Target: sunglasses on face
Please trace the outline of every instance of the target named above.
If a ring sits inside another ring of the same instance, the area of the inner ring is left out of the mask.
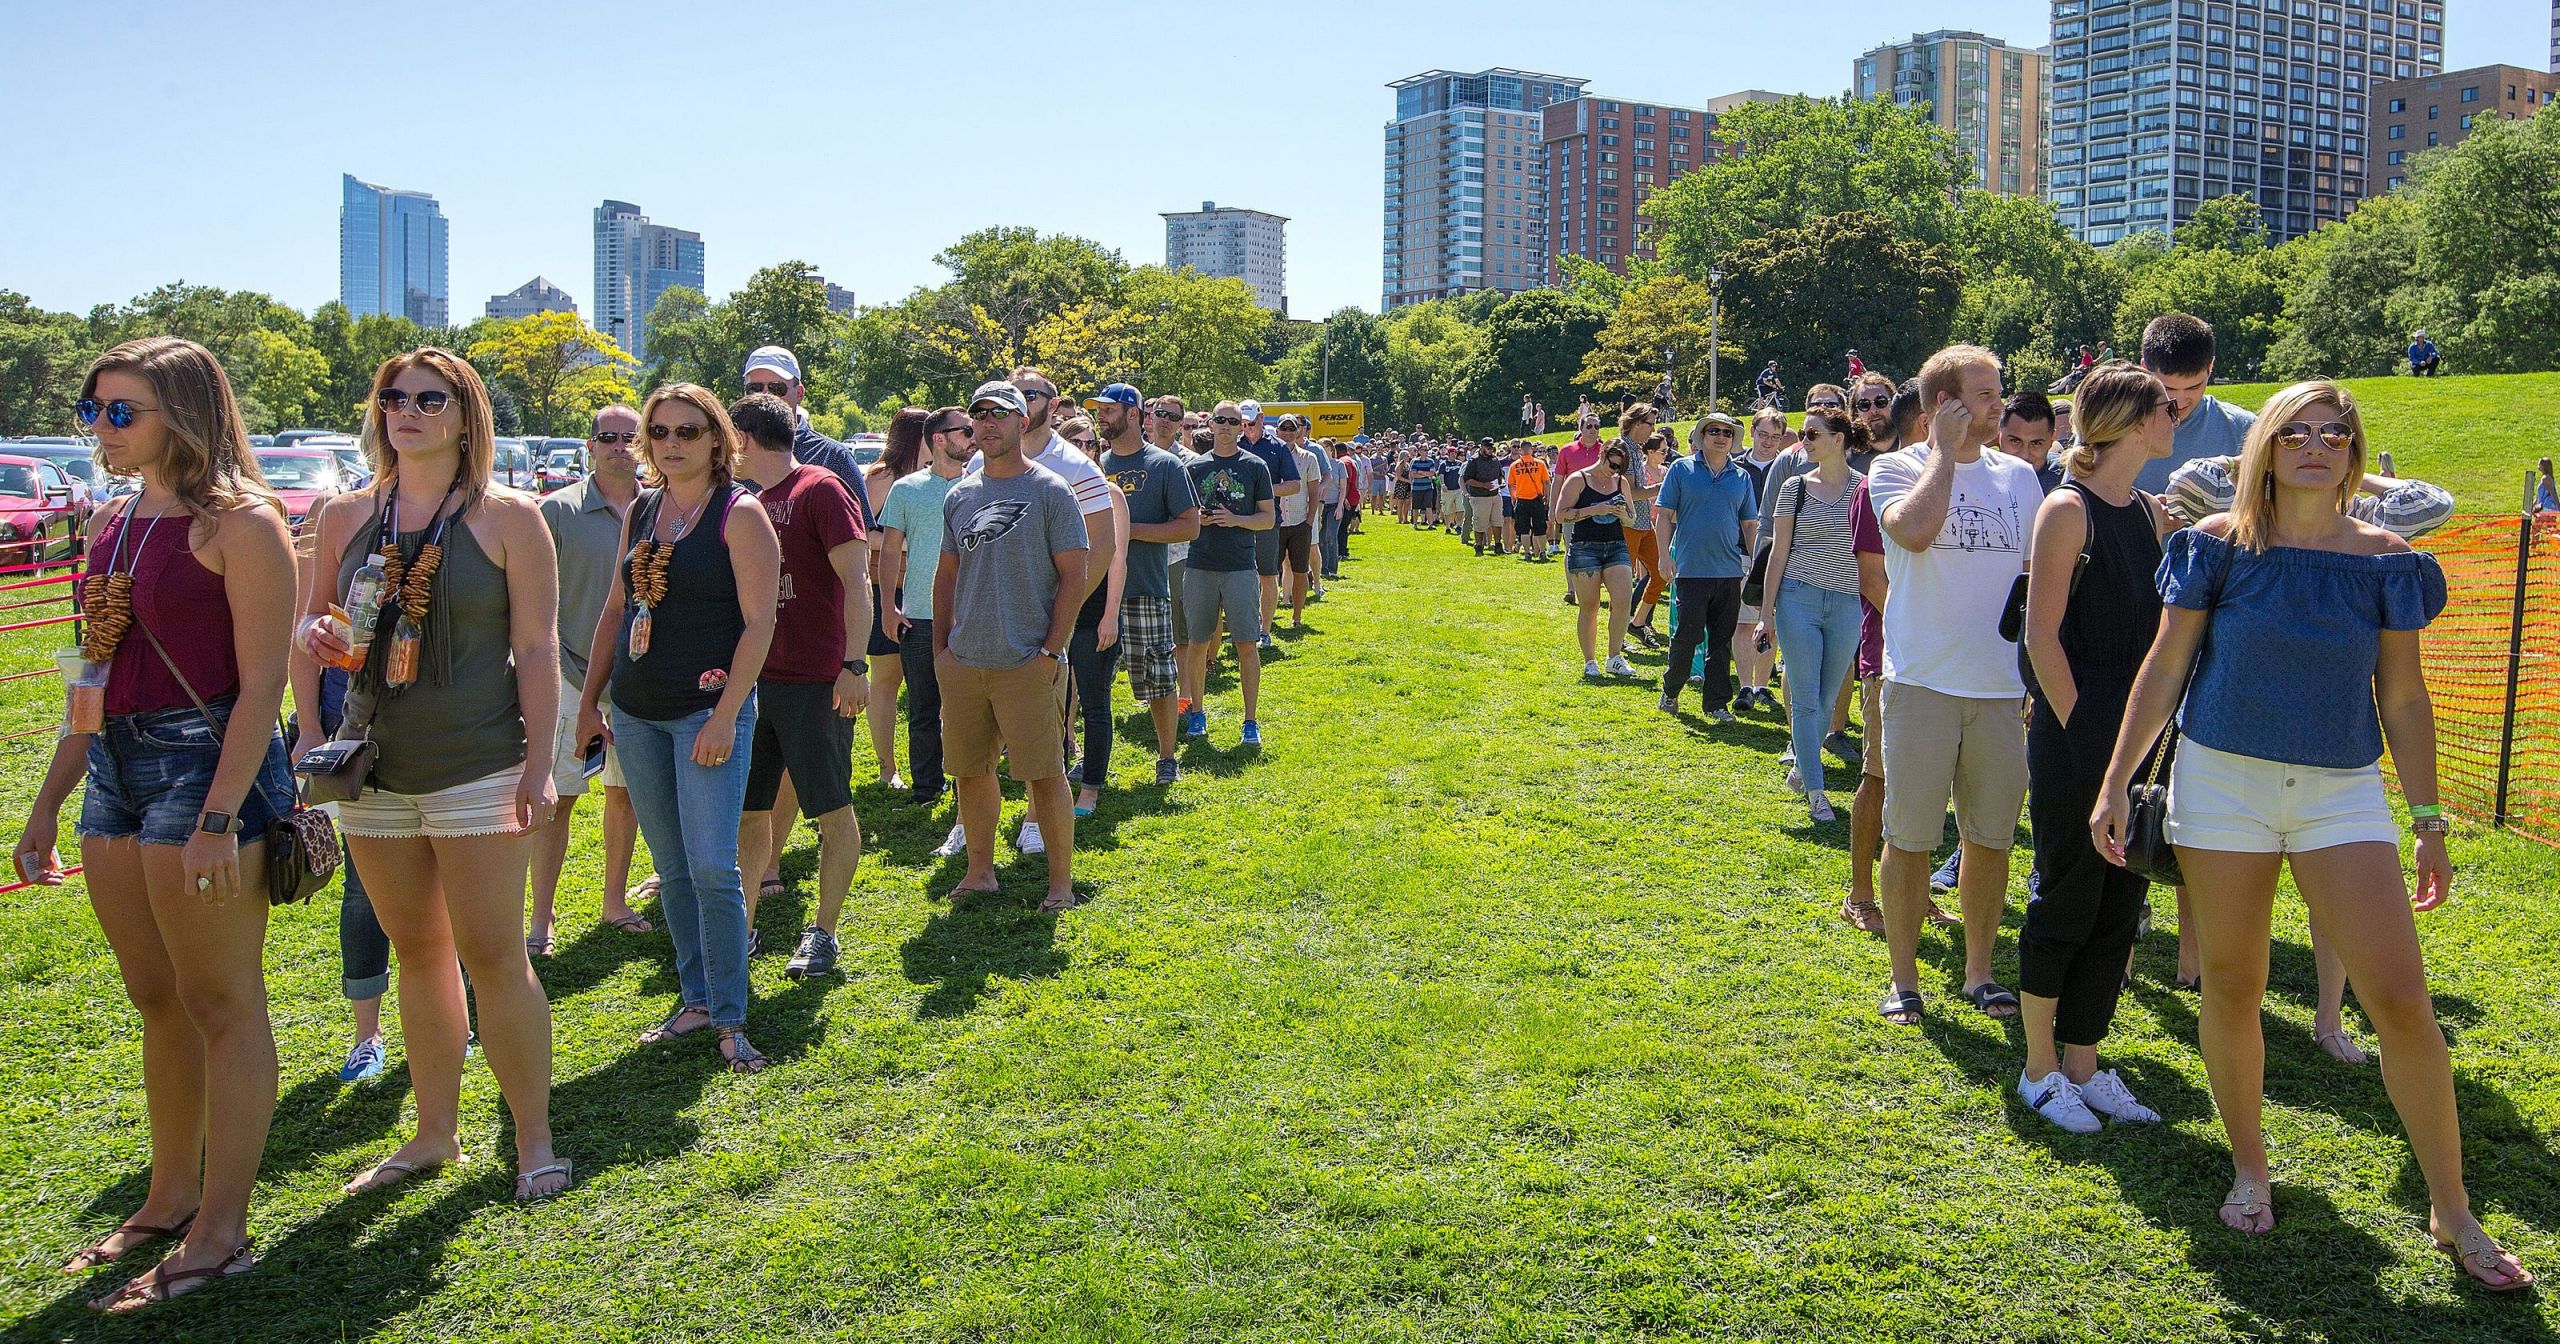
[[[375,403],[386,415],[399,413],[413,405],[419,415],[431,417],[442,414],[451,402],[451,394],[443,391],[428,390],[412,394],[396,388],[385,388],[375,395]]]
[[[1018,413],[1005,408],[993,406],[981,406],[972,408],[967,412],[972,421],[981,422],[1000,420]]]
[[[928,431],[928,436],[952,433],[956,433],[968,438],[974,438],[976,431],[973,426],[965,422],[954,422]]]
[[[671,436],[681,442],[690,443],[711,432],[710,427],[702,424],[689,423],[680,425],[651,424],[647,429],[648,438],[653,441],[664,441]]]
[[[642,436],[638,430],[633,431],[598,431],[591,436],[591,441],[600,444],[637,444]]]
[[[111,426],[119,430],[129,428],[138,414],[160,409],[125,399],[115,399],[102,402],[93,398],[84,398],[75,402],[75,415],[83,426],[93,426],[103,414]]]
[[[1016,389],[1027,399],[1055,400],[1057,394],[1055,389],[1045,389],[1036,387]]]
[[[748,381],[745,385],[747,392],[751,394],[768,394],[778,397],[786,397],[792,385],[788,382],[768,382]]]
[[[1245,422],[1239,417],[1222,416],[1212,417],[1212,422],[1217,425],[1238,426]]]
[[[2344,451],[2352,445],[2353,435],[2352,427],[2342,421],[2331,421],[2317,426],[2302,422],[2288,423],[2277,430],[2272,438],[2277,445],[2288,450],[2300,451],[2308,447],[2315,438],[2330,451]]]
[[[1101,441],[1097,438],[1086,437],[1069,440],[1072,445],[1089,453],[1101,447]]]
[[[1700,430],[1701,437],[1721,438],[1730,439],[1735,435],[1730,428],[1721,426],[1709,426]]]
[[[1854,408],[1859,410],[1876,409],[1889,409],[1891,402],[1891,397],[1856,398],[1852,404]]]

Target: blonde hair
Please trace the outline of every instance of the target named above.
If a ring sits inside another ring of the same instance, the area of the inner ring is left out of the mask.
[[[660,385],[649,393],[640,412],[643,428],[641,473],[645,483],[653,488],[664,488],[665,481],[656,468],[654,445],[659,442],[646,434],[656,411],[664,402],[677,401],[699,412],[707,422],[714,450],[712,467],[715,490],[724,490],[734,482],[743,453],[742,438],[715,392],[696,384],[680,382]]]
[[[1926,360],[1917,376],[1924,415],[1933,411],[1941,395],[1960,394],[1963,373],[1968,367],[1989,366],[1996,371],[2001,367],[1997,356],[1985,347],[1972,344],[1955,344],[1937,351]]]
[[[453,401],[446,412],[459,417],[460,462],[455,490],[459,500],[456,517],[468,511],[486,495],[495,459],[493,404],[486,385],[474,367],[458,354],[440,347],[423,347],[387,359],[378,367],[365,408],[360,443],[375,476],[378,490],[389,491],[396,481],[397,452],[388,441],[386,415],[377,397],[403,373],[413,368],[425,368],[453,388]]]
[[[96,357],[84,378],[79,397],[93,399],[102,373],[129,372],[148,383],[168,432],[161,460],[161,474],[184,509],[192,516],[210,521],[241,507],[264,502],[283,512],[283,505],[262,477],[232,386],[220,364],[205,346],[180,337],[156,336],[124,342]]]
[[[2274,435],[2314,403],[2327,402],[2340,407],[2340,419],[2350,427],[2350,443],[2344,469],[2334,493],[2336,509],[2343,515],[2362,485],[2367,457],[2366,431],[2354,398],[2344,387],[2326,380],[2311,380],[2286,387],[2267,400],[2246,437],[2239,459],[2229,535],[2234,544],[2253,551],[2264,551],[2271,544],[2274,516]]]
[[[2083,379],[2076,392],[2081,403],[2074,420],[2080,439],[2064,458],[2068,473],[2084,477],[2095,473],[2102,452],[2141,427],[2166,399],[2166,393],[2158,378],[2137,364],[2119,359],[2095,366]]]

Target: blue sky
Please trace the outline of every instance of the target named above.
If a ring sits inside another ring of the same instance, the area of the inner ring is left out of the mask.
[[[1297,315],[1379,304],[1381,128],[1393,109],[1385,82],[1426,69],[1506,66],[1592,78],[1594,91],[1689,106],[1744,87],[1838,94],[1858,53],[1921,28],[1972,28],[2027,46],[2043,42],[2050,7],[2041,0],[1967,0],[1934,8],[1860,0],[1738,4],[1409,3],[1196,4],[1148,1],[1044,7],[957,0],[821,5],[450,3],[414,6],[0,1],[0,49],[13,52],[0,149],[0,286],[75,312],[175,279],[268,292],[304,308],[335,298],[339,173],[438,196],[450,221],[452,304],[458,317],[538,273],[565,287],[592,316],[590,210],[606,196],[638,203],[659,222],[703,232],[715,296],[774,260],[805,258],[870,303],[942,278],[931,254],[966,231],[1001,223],[1083,234],[1140,263],[1162,260],[1161,210],[1193,209],[1206,199],[1288,215],[1289,291]],[[2449,0],[2447,66],[2544,63],[2551,13],[2542,0]]]

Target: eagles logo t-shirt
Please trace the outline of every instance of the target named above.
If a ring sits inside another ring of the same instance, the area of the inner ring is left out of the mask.
[[[969,666],[996,671],[1019,666],[1040,652],[1049,631],[1058,585],[1054,554],[1090,546],[1077,498],[1061,477],[1033,462],[1019,475],[997,478],[975,471],[960,478],[943,500],[942,564],[956,569],[953,609],[935,613],[949,628],[948,644],[954,658]]]

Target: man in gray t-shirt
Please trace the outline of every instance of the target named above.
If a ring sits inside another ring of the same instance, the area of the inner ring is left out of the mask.
[[[2208,323],[2191,315],[2171,312],[2152,319],[2144,329],[2140,349],[2142,366],[2160,379],[2170,398],[2175,429],[2171,454],[2146,462],[2136,481],[2137,488],[2157,496],[2166,489],[2170,476],[2179,468],[2199,459],[2237,456],[2255,417],[2253,413],[2222,402],[2203,390],[2212,382],[2216,352],[2214,332]]]
[[[953,605],[946,610],[938,591],[935,609],[947,626],[946,648],[954,659],[971,666],[995,671],[1020,666],[1049,647],[1059,579],[1056,553],[1086,550],[1088,539],[1076,499],[1062,478],[1035,463],[1025,462],[1022,470],[1005,477],[986,472],[963,476],[943,500],[942,572],[954,573]]]
[[[1147,705],[1157,741],[1157,784],[1168,785],[1178,781],[1177,728],[1178,661],[1168,549],[1192,541],[1200,532],[1200,503],[1181,457],[1147,442],[1141,431],[1148,417],[1143,399],[1133,386],[1115,382],[1084,402],[1109,448],[1098,465],[1126,498],[1129,525],[1124,584],[1119,611],[1119,646],[1134,697]]]

